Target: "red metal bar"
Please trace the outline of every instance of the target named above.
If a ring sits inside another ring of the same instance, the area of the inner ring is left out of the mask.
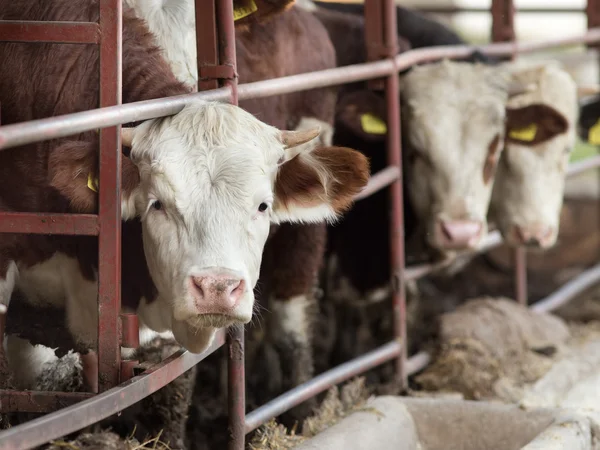
[[[600,41],[600,27],[581,35],[544,41],[509,44],[492,44],[480,47],[470,46],[447,46],[423,48],[402,53],[395,58],[396,66],[387,60],[370,63],[359,64],[309,73],[238,85],[238,100],[244,100],[319,88],[384,77],[398,70],[402,70],[415,64],[447,58],[459,58],[467,56],[475,50],[491,55],[510,55],[514,52],[522,54],[550,48],[567,46]],[[229,87],[211,91],[132,103],[15,124],[0,126],[0,150],[35,142],[64,137],[100,128],[175,114],[179,112],[189,102],[199,99],[221,101],[231,98]]]
[[[390,254],[392,271],[394,336],[401,343],[402,349],[396,361],[396,368],[398,380],[402,389],[408,388],[408,379],[405,366],[407,354],[406,339],[406,302],[404,276],[405,262],[404,235],[402,156],[401,136],[400,123],[399,79],[396,72],[387,77],[385,84],[388,128],[387,141],[388,163],[390,167],[396,167],[398,171],[398,179],[390,185],[391,193],[391,204],[390,231],[391,245]],[[383,43],[389,58],[394,58],[399,50],[397,46],[397,37],[396,6],[394,0],[382,0],[381,16],[384,26]]]
[[[218,80],[214,79],[201,79],[200,75],[203,67],[219,65],[217,42],[216,7],[215,0],[195,0],[196,35],[197,51],[198,87],[198,91],[201,91],[218,88]]]
[[[415,9],[422,12],[436,14],[447,14],[470,13],[481,13],[490,14],[490,8],[466,7],[450,6],[437,6],[433,3],[429,5],[418,5]],[[556,14],[572,13],[576,14],[586,12],[581,8],[553,6],[549,6],[548,8],[538,7],[521,7],[515,6],[515,12],[528,14],[531,13],[540,14],[538,13],[547,14],[545,13]]]
[[[24,450],[33,448],[51,440],[79,430],[115,414],[147,397],[175,379],[208,356],[224,344],[224,332],[220,331],[210,347],[203,354],[192,354],[184,350],[180,350],[158,364],[150,368],[141,374],[118,386],[73,405],[55,412],[0,432],[0,450]]]
[[[82,44],[95,44],[99,43],[100,35],[100,29],[98,24],[89,22],[52,22],[30,21],[14,21],[0,20],[0,41],[7,42],[44,42],[59,43]]]
[[[245,450],[245,435],[244,431],[245,419],[245,360],[244,356],[245,344],[244,326],[235,326],[230,329],[227,337],[228,355],[228,428],[229,433],[228,450]],[[217,0],[217,25],[219,48],[219,65],[231,68],[234,75],[232,78],[221,80],[223,85],[230,88],[231,95],[230,104],[238,105],[236,58],[236,47],[233,8],[233,2],[229,0]]]
[[[100,393],[119,384],[120,358],[119,325],[119,316],[121,304],[121,181],[121,155],[120,126],[102,129],[100,133],[99,218],[100,229],[99,242],[99,295],[98,358],[98,386]],[[100,54],[100,107],[121,105],[122,71],[122,0],[100,0],[100,19],[99,23],[101,31]]]
[[[87,393],[61,393],[57,396],[57,392],[51,391],[28,391],[0,390],[0,412],[5,413],[15,411],[37,413],[42,413],[56,410],[67,407],[73,404],[80,402],[93,396],[95,394]]]
[[[120,313],[121,325],[121,346],[128,348],[139,348],[139,327],[138,318],[135,313]]]
[[[87,235],[91,236],[98,235],[99,231],[98,216],[85,214],[59,214],[37,213],[26,213],[0,212],[0,233],[52,234],[71,235]]]
[[[515,37],[514,28],[514,6],[512,0],[492,0],[491,8],[492,16],[492,29],[491,33],[493,42],[505,42],[514,41]]]

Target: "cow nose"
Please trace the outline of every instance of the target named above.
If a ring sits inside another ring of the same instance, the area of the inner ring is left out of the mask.
[[[198,314],[223,314],[228,315],[232,313],[239,303],[246,290],[246,284],[243,278],[234,276],[229,272],[212,272],[196,276],[192,276],[192,293],[195,299],[196,306]]]
[[[555,231],[553,227],[540,224],[535,224],[530,226],[526,226],[514,225],[514,230],[513,235],[516,245],[525,246],[535,248],[549,248],[554,242]]]
[[[440,220],[436,223],[434,240],[440,249],[470,249],[476,246],[480,239],[483,228],[482,222],[473,220]]]

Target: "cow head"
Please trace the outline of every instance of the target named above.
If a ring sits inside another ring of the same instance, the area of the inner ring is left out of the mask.
[[[511,69],[514,81],[530,86],[530,91],[508,99],[506,111],[506,130],[505,147],[499,164],[490,207],[490,219],[494,221],[508,244],[515,246],[525,245],[544,249],[552,246],[556,242],[562,205],[566,173],[570,154],[575,144],[575,126],[578,116],[577,86],[569,74],[555,64],[547,64],[536,67],[524,67],[515,66]]]
[[[271,223],[292,222],[311,223],[334,219],[350,205],[353,197],[367,184],[369,168],[366,158],[354,150],[336,147],[312,148],[306,144],[318,135],[318,130],[281,131],[262,122],[243,110],[228,104],[196,102],[187,106],[177,115],[145,122],[134,129],[123,129],[123,145],[131,148],[130,157],[123,160],[122,216],[124,220],[139,218],[142,223],[144,249],[148,268],[158,291],[157,303],[179,343],[192,352],[202,352],[210,343],[216,329],[235,323],[246,323],[251,319],[254,301],[253,290],[258,279],[263,249]],[[78,198],[78,209],[90,210],[93,203],[82,209],[81,195],[94,193],[85,186],[89,169],[71,163],[67,186],[60,186],[55,175],[53,185],[70,198]],[[72,193],[74,184],[85,192]]]
[[[502,150],[504,135],[505,105],[509,91],[517,92],[523,89],[519,86],[511,87],[508,74],[499,68],[463,62],[443,61],[412,68],[409,73],[401,77],[404,172],[407,182],[408,194],[428,244],[446,256],[451,256],[455,251],[477,247],[487,231],[486,218],[497,162]],[[365,139],[384,140],[386,133],[384,128],[374,126],[374,117],[385,120],[385,103],[383,97],[365,91],[353,94],[356,98],[338,116]]]

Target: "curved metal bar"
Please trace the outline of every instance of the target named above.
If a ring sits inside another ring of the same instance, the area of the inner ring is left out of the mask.
[[[492,55],[509,55],[515,53],[526,53],[544,49],[600,41],[600,28],[594,28],[583,34],[555,40],[519,44],[515,43],[491,44],[483,46],[459,46],[433,47],[408,51],[395,57],[395,64],[390,60],[359,64],[309,73],[238,85],[238,100],[263,97],[384,77],[397,71],[405,69],[417,63],[446,58],[458,58],[467,56],[476,50]],[[230,97],[232,88],[224,87],[218,89],[196,93],[126,104],[15,124],[0,126],[0,150],[35,142],[63,137],[110,126],[175,114],[180,111],[188,102],[201,99],[209,101],[227,101]]]
[[[163,387],[204,359],[223,345],[225,341],[225,332],[221,330],[210,347],[204,352],[200,354],[192,354],[184,350],[180,350],[161,362],[118,386],[108,390],[87,400],[82,401],[76,404],[14,427],[0,433],[0,450],[23,450],[33,448],[51,440],[71,433],[111,416],[136,403]]]

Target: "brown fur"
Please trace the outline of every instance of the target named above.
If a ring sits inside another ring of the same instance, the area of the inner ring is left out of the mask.
[[[545,142],[560,134],[565,133],[569,126],[567,119],[560,113],[550,106],[543,104],[532,104],[519,109],[507,108],[506,129],[507,127],[506,139],[507,143],[516,143],[521,145],[532,146]],[[510,136],[510,131],[528,126],[531,124],[537,124],[537,131],[532,141],[525,141]]]
[[[327,185],[323,191],[319,172],[313,166],[308,164],[302,157],[297,157],[283,165],[276,180],[275,190],[277,201],[282,203],[286,208],[293,201],[305,207],[316,206],[328,199],[332,202],[333,209],[337,212],[342,212],[350,206],[354,195],[358,194],[369,178],[368,163],[365,156],[350,149],[338,147],[323,147],[314,151],[311,155],[320,166],[328,171]],[[343,173],[344,177],[334,178],[331,172],[337,173],[342,171],[330,170],[336,168],[352,167],[353,171]],[[297,196],[297,192],[305,193],[304,198]]]
[[[500,136],[496,135],[492,141],[489,146],[488,153],[484,167],[483,172],[483,177],[485,184],[488,184],[494,177],[498,161],[498,154],[500,149],[499,145],[500,141]]]

